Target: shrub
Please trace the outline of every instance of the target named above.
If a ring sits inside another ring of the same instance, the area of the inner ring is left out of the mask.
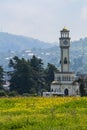
[[[5,91],[4,90],[0,90],[0,97],[6,96],[4,97],[8,96],[7,95]]]
[[[37,96],[36,92],[35,94],[23,93],[22,96],[28,97],[32,97],[30,96],[35,97]]]
[[[14,97],[19,95],[18,94],[16,91],[11,91],[8,93],[8,96]]]
[[[27,97],[31,95],[28,93],[23,93],[22,96],[26,96]]]

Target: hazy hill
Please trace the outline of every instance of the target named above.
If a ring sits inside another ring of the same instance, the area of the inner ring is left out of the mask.
[[[0,32],[0,52],[11,50],[18,50],[20,51],[26,49],[30,48],[28,49],[35,48],[47,48],[53,46],[50,44],[45,42],[35,39],[23,36],[9,34],[9,33]]]
[[[32,55],[36,55],[36,56],[41,58],[46,66],[47,62],[55,64],[59,69],[60,67],[60,63],[59,65],[60,57],[60,48],[58,47],[58,43],[54,43],[52,44],[41,41],[36,39],[30,38],[23,36],[14,35],[2,32],[0,32],[0,65],[4,66],[5,69],[7,69],[7,64],[8,66],[9,59],[16,55],[19,57],[23,57],[27,59],[32,57]],[[71,70],[74,70],[76,72],[78,71],[87,73],[87,38],[83,38],[85,39],[79,39],[81,40],[71,42],[70,53],[70,60]]]

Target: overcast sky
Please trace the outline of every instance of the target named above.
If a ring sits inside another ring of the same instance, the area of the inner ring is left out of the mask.
[[[72,40],[75,40],[86,37],[87,35],[87,0],[0,0],[0,31],[6,32],[19,35],[23,35],[31,37],[42,40],[42,41],[53,42],[58,41],[58,39],[60,35],[60,31],[65,25],[70,31],[70,35]]]

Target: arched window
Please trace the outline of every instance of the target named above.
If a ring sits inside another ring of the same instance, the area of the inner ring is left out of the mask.
[[[67,58],[65,56],[64,60],[64,64],[67,64]]]
[[[65,96],[68,96],[69,95],[69,91],[70,90],[66,89],[64,91]]]

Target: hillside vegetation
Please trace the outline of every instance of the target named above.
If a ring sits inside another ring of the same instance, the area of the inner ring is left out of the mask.
[[[82,97],[57,97],[52,97],[48,98],[40,97],[17,97],[15,98],[1,98],[0,101],[0,130],[87,130],[87,99],[86,97],[80,98]]]
[[[56,44],[56,42],[51,44],[46,42],[41,41],[37,39],[32,38],[18,35],[15,35],[3,32],[0,32],[0,65],[2,65],[8,72],[8,65],[9,59],[10,59],[15,56],[17,56],[21,58],[29,59],[34,55],[41,58],[44,62],[46,66],[48,62],[49,63],[54,63],[55,66],[59,68],[60,66],[60,49],[58,45],[59,45],[59,39]],[[72,71],[78,72],[78,71],[83,73],[87,73],[87,38],[83,38],[85,39],[79,39],[81,40],[71,42],[70,53],[70,67]]]

